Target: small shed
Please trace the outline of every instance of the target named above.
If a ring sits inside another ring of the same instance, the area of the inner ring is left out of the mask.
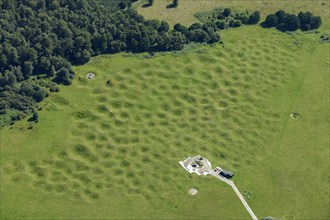
[[[234,175],[234,173],[233,172],[222,169],[219,174],[220,175],[228,179],[232,178]]]

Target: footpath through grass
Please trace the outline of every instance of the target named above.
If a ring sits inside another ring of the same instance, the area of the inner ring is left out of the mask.
[[[301,34],[289,35],[273,30],[252,26],[222,32],[225,45],[200,46],[177,53],[159,54],[155,56],[123,54],[93,58],[90,63],[75,68],[77,75],[72,86],[62,87],[60,93],[54,94],[43,103],[39,123],[35,124],[32,130],[27,130],[28,122],[23,121],[1,131],[1,219],[23,218],[42,219],[57,218],[91,218],[149,218],[156,219],[181,218],[248,219],[248,214],[230,187],[214,178],[190,175],[177,163],[185,156],[200,154],[208,158],[214,166],[219,165],[235,172],[234,181],[241,191],[250,191],[254,194],[248,202],[258,217],[271,216],[288,219],[329,219],[329,190],[328,186],[329,142],[329,44],[319,44],[318,36]],[[293,112],[301,113],[299,120],[292,120],[289,115]],[[193,187],[200,191],[196,196],[189,195],[188,190]],[[97,75],[92,81],[85,78],[90,71]]]

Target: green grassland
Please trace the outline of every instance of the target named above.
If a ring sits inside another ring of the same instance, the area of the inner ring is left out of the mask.
[[[219,165],[235,172],[234,180],[241,191],[247,190],[254,193],[248,202],[258,217],[273,216],[288,219],[329,219],[329,167],[329,44],[319,44],[319,35],[298,33],[290,35],[256,26],[248,26],[221,32],[225,45],[217,44],[213,46],[192,46],[181,52],[156,54],[153,58],[147,54],[122,54],[95,57],[86,65],[75,67],[76,78],[71,86],[64,86],[42,103],[39,120],[31,130],[27,129],[29,122],[23,121],[1,131],[1,219],[23,218],[40,219],[60,218],[75,219],[125,218],[178,219],[194,218],[199,219],[249,219],[248,214],[230,187],[210,176],[203,177],[188,174],[178,163],[184,157],[200,154],[209,159],[214,166]],[[194,186],[200,192],[195,196],[190,196],[187,191]],[[289,117],[291,112],[298,112],[302,115],[297,121]],[[95,72],[96,78],[89,80],[85,78],[88,72]]]
[[[290,13],[295,13],[297,14],[301,11],[310,11],[315,14],[323,17],[323,29],[328,30],[330,25],[329,20],[329,10],[330,0],[179,0],[179,4],[177,8],[167,8],[166,6],[172,3],[172,0],[154,0],[154,4],[150,7],[142,7],[147,1],[145,0],[135,5],[136,9],[147,19],[160,19],[167,20],[172,25],[179,23],[186,25],[189,25],[198,21],[195,15],[201,12],[207,12],[219,7],[222,8],[228,7],[239,12],[247,10],[252,11],[259,10],[261,13],[261,17],[264,18],[270,13],[274,13],[279,10],[284,10]],[[325,6],[321,4],[325,2]]]

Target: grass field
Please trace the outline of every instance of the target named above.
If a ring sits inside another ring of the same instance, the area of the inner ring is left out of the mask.
[[[1,219],[25,218],[36,219],[64,218],[69,219],[132,218],[169,219],[207,219],[248,219],[249,216],[230,187],[210,176],[204,177],[189,174],[177,163],[185,157],[200,154],[209,159],[213,165],[219,165],[235,172],[234,180],[239,189],[253,192],[253,196],[248,202],[258,217],[271,216],[287,219],[329,219],[329,92],[329,44],[320,44],[317,34],[296,34],[290,35],[255,26],[250,26],[221,32],[225,45],[191,47],[182,52],[161,54],[151,57],[146,54],[123,54],[96,57],[86,65],[75,67],[76,79],[70,87],[61,87],[61,92],[52,95],[43,103],[39,121],[32,130],[27,130],[28,122],[22,121],[9,128],[1,130]],[[194,198],[187,193],[192,186],[200,191]],[[288,116],[293,112],[298,112],[302,115],[297,121]],[[85,77],[88,72],[96,73],[95,79],[89,80]]]
[[[298,14],[301,11],[310,11],[315,14],[319,15],[323,17],[323,29],[329,31],[329,10],[330,0],[179,0],[179,6],[176,8],[167,8],[166,6],[172,3],[172,0],[154,0],[153,6],[149,7],[142,7],[147,1],[145,0],[136,5],[136,9],[147,19],[163,19],[168,21],[172,25],[179,23],[186,25],[189,25],[198,21],[195,16],[196,13],[210,11],[215,8],[220,7],[228,7],[234,10],[241,11],[249,10],[252,11],[259,10],[263,19],[269,14],[274,13],[279,10],[285,10],[286,12]],[[324,1],[325,5],[321,5]]]

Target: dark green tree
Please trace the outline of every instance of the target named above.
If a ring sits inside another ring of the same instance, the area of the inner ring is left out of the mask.
[[[260,12],[258,11],[253,12],[249,17],[248,20],[248,24],[250,24],[250,25],[259,23],[260,19]]]
[[[225,8],[222,14],[223,14],[224,17],[227,17],[231,15],[231,9],[229,8]]]
[[[13,65],[14,66],[19,64],[20,63],[19,60],[18,52],[17,52],[16,48],[10,47],[7,55],[8,64],[11,65]]]
[[[147,51],[149,50],[151,46],[150,41],[148,37],[143,37],[145,38],[142,38],[139,44],[139,47],[141,51]]]
[[[174,30],[179,32],[186,36],[187,39],[187,37],[189,32],[187,27],[184,26],[179,23],[178,23],[174,25]]]
[[[304,13],[305,12],[300,12],[298,15],[299,20],[300,22],[300,26],[302,31],[307,31],[311,29],[311,24],[313,17],[312,13],[308,12]]]
[[[40,120],[39,119],[39,114],[36,112],[34,112],[32,116],[31,120],[36,121]]]
[[[225,22],[223,21],[217,21],[216,24],[218,28],[218,29],[223,30],[227,28],[227,26]]]
[[[66,68],[62,68],[62,69],[58,71],[55,81],[58,83],[59,83],[66,85],[70,85],[71,84],[74,77],[74,75],[70,70]]]
[[[179,2],[179,0],[173,0],[172,5],[174,8],[178,6]]]
[[[56,70],[54,65],[52,65],[50,70],[48,76],[53,77],[55,76],[56,72]]]
[[[164,21],[161,21],[160,27],[157,29],[159,33],[160,32],[168,32],[169,30],[169,26],[168,22]]]
[[[156,30],[160,27],[161,23],[159,20],[154,19],[152,20],[148,20],[144,22],[144,25],[148,28],[155,30]]]
[[[229,25],[231,27],[232,27],[236,28],[241,26],[242,24],[243,23],[239,20],[232,20],[234,19],[230,20]]]
[[[87,62],[91,59],[91,55],[88,50],[85,49],[81,51],[75,53],[75,60],[72,62],[75,64],[80,65],[78,64],[83,64]]]
[[[312,20],[310,26],[311,24],[311,29],[317,29],[321,26],[322,22],[321,17],[319,16],[314,16]]]
[[[5,54],[1,54],[0,57],[0,70],[6,68],[8,63],[8,60]]]
[[[209,36],[208,33],[201,29],[195,29],[190,31],[189,30],[189,34],[188,37],[190,41],[197,42],[207,42],[209,40]]]
[[[25,82],[23,83],[22,84],[20,89],[20,93],[24,95],[32,97],[35,91],[34,89],[34,85],[30,83],[26,82]]]
[[[276,27],[280,30],[283,31],[295,31],[300,28],[300,23],[298,17],[296,15],[292,14],[286,14],[285,18],[282,24]]]
[[[181,32],[184,26],[179,23],[178,23],[174,25],[173,29],[179,32]]]
[[[186,41],[186,38],[182,33],[178,32],[171,32],[170,42],[169,49],[170,50],[182,50],[184,45]]]
[[[249,15],[246,13],[242,13],[240,14],[236,14],[234,18],[235,20],[239,20],[243,23],[241,24],[250,24],[249,21]]]
[[[23,74],[24,74],[26,78],[33,75],[33,73],[34,67],[32,62],[30,61],[25,61],[23,65]]]
[[[35,89],[35,90],[32,96],[33,98],[36,102],[40,102],[45,98],[46,94],[42,89],[41,87],[37,86]]]
[[[275,13],[275,14],[278,19],[278,24],[280,24],[284,22],[287,15],[284,10],[280,10]]]
[[[274,14],[269,14],[266,18],[264,23],[266,27],[276,27],[278,24],[278,17]]]
[[[302,31],[307,31],[312,29],[316,29],[320,27],[321,23],[321,18],[319,16],[315,16],[310,12],[300,12],[298,15],[298,16],[300,23],[300,27]]]
[[[188,29],[188,30],[192,30],[201,29],[203,28],[203,25],[199,23],[193,23]]]

